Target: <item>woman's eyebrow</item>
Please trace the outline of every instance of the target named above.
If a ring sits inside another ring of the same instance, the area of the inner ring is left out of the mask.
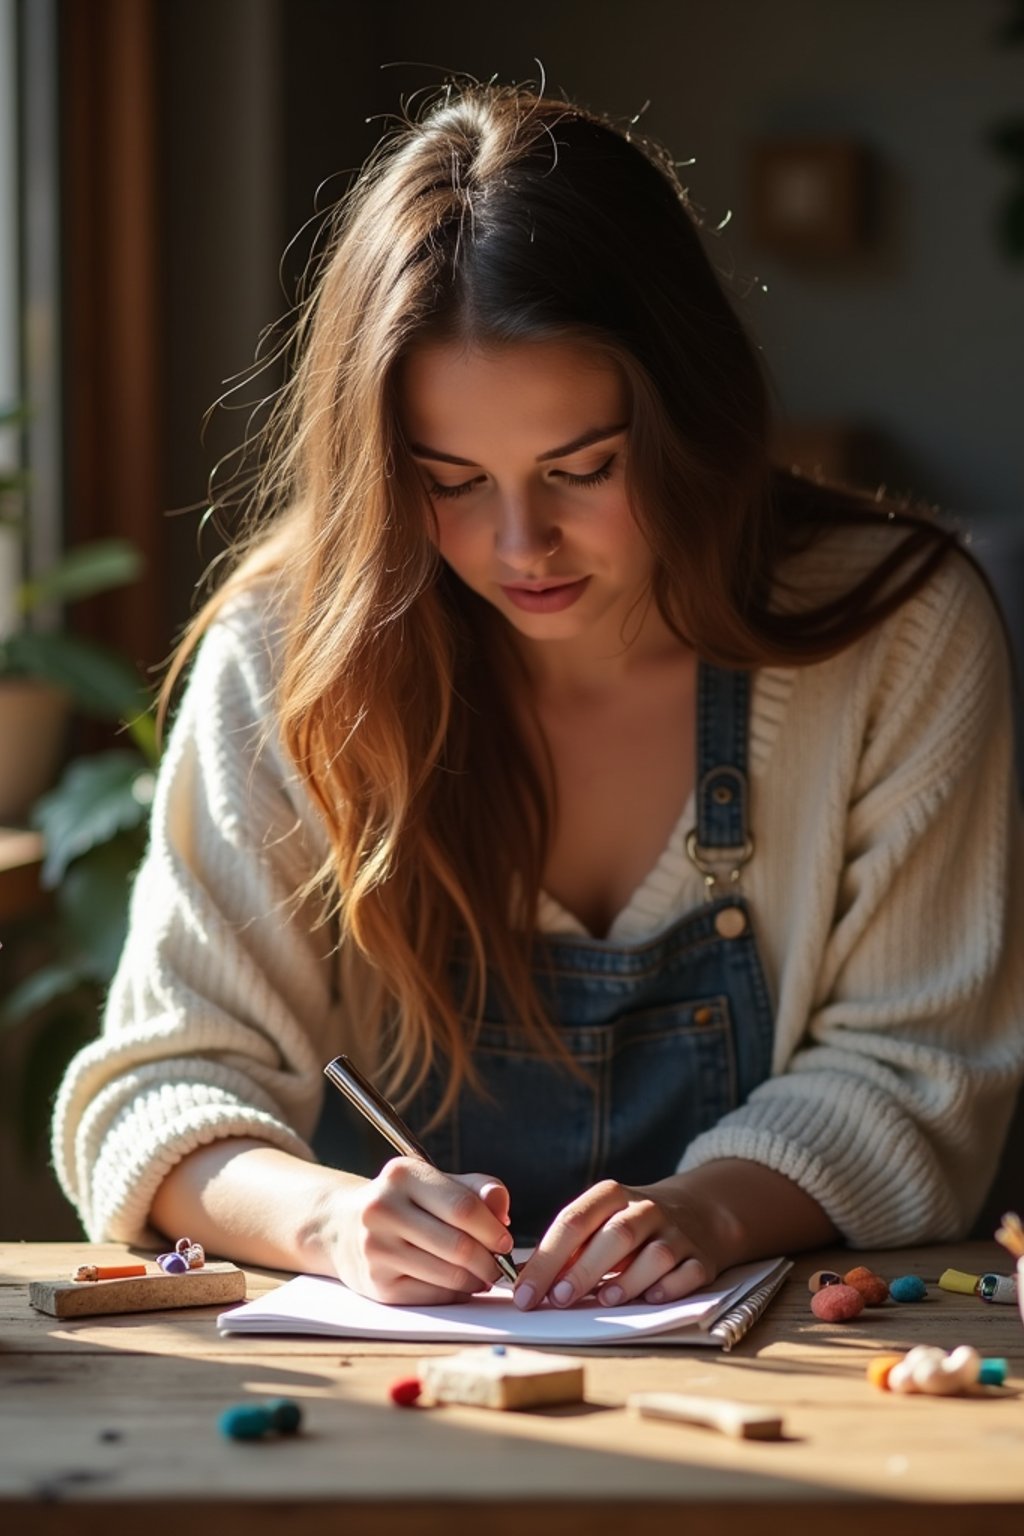
[[[587,447],[622,433],[628,428],[629,422],[591,429],[568,443],[547,451],[538,456],[536,462],[543,462],[570,455]],[[474,461],[447,453],[417,442],[409,443],[409,451],[416,457],[471,468],[479,466]]]

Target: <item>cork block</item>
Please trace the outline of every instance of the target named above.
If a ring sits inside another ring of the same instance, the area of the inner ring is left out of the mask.
[[[215,1262],[182,1274],[170,1275],[155,1266],[145,1275],[84,1282],[40,1280],[29,1283],[29,1302],[36,1309],[61,1319],[213,1305],[244,1301],[246,1292],[245,1275],[236,1265]]]
[[[418,1373],[426,1393],[436,1401],[506,1410],[583,1401],[584,1395],[584,1372],[582,1362],[569,1357],[510,1347],[503,1355],[486,1348],[463,1350],[451,1356],[422,1359],[419,1363]]]

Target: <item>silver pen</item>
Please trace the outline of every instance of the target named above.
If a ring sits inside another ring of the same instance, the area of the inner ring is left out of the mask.
[[[436,1166],[430,1155],[405,1124],[393,1107],[345,1055],[340,1055],[328,1063],[323,1070],[327,1078],[400,1154],[423,1161],[431,1166]],[[518,1279],[518,1271],[511,1258],[503,1254],[493,1254],[495,1261],[504,1276],[514,1284]]]

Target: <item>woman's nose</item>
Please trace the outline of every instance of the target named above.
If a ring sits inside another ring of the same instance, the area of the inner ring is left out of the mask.
[[[503,502],[499,515],[495,539],[496,552],[503,562],[518,572],[525,572],[545,559],[557,545],[558,535],[549,517],[544,517],[537,506],[525,500],[510,500]]]

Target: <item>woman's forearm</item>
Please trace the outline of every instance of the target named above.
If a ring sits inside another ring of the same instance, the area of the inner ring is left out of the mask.
[[[336,1199],[343,1191],[366,1182],[356,1176],[307,1161],[256,1140],[225,1139],[196,1149],[174,1166],[159,1188],[151,1210],[151,1223],[173,1241],[185,1234],[212,1252],[240,1262],[299,1272],[334,1274],[328,1235],[336,1225]]]
[[[722,1268],[749,1260],[834,1244],[840,1239],[836,1229],[819,1204],[788,1177],[761,1164],[741,1159],[722,1159],[667,1179],[659,1188],[671,1187],[683,1208],[695,1202],[713,1213],[714,1245]]]

